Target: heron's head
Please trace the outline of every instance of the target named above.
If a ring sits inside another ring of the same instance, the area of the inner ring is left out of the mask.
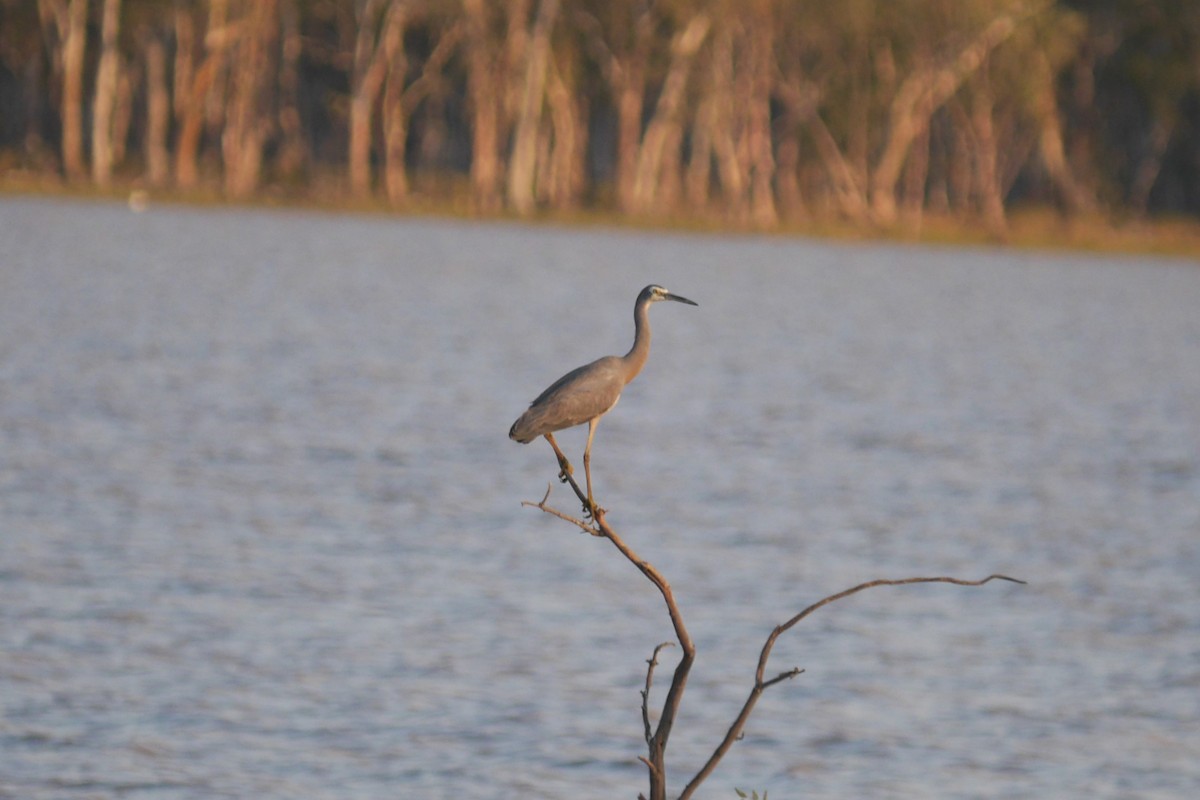
[[[638,298],[638,304],[647,303],[652,303],[665,300],[671,300],[695,306],[698,304],[691,300],[678,295],[673,294],[663,287],[659,285],[649,285],[643,289]]]

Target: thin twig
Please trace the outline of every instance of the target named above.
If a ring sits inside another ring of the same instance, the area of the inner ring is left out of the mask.
[[[794,668],[792,669],[781,673],[775,677],[764,682],[762,685],[764,689],[778,683],[795,677],[804,672],[804,670],[800,668]]]
[[[665,647],[674,646],[675,642],[665,641],[655,647],[651,658],[647,660],[648,666],[645,683],[645,688],[642,692],[642,714],[644,723],[645,737],[647,744],[651,743],[652,732],[648,708],[648,701],[652,683],[653,673],[656,666],[659,653]]]
[[[598,528],[581,519],[574,517],[547,504],[553,485],[549,484],[546,494],[540,502],[522,501],[522,506],[535,508],[577,526],[584,532],[599,537],[604,535]]]

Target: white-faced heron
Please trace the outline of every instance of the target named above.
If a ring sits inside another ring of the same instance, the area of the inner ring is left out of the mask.
[[[528,443],[543,435],[554,449],[561,469],[560,475],[565,481],[572,468],[553,437],[554,432],[587,422],[589,426],[587,441],[583,457],[587,484],[587,512],[594,517],[596,512],[590,473],[590,450],[599,418],[615,406],[624,387],[639,374],[648,359],[651,335],[647,311],[651,304],[664,300],[672,300],[696,306],[695,302],[669,292],[661,286],[651,285],[644,288],[637,297],[634,310],[635,336],[632,348],[625,356],[606,356],[571,371],[556,381],[536,398],[510,429],[509,437],[521,443]]]

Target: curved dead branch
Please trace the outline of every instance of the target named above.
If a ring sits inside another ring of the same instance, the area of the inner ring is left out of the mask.
[[[572,524],[589,534],[607,539],[656,586],[663,597],[683,655],[676,668],[656,727],[650,723],[649,696],[659,652],[673,642],[663,642],[656,646],[648,663],[645,686],[641,692],[644,735],[650,753],[638,757],[648,768],[651,800],[665,800],[666,792],[665,750],[695,657],[695,647],[688,633],[670,585],[656,568],[636,554],[607,523],[605,509],[596,507],[590,521],[571,516],[548,505],[552,483],[540,502],[524,501],[522,505],[537,508]],[[756,669],[754,683],[744,704],[722,740],[708,760],[689,782],[679,796],[680,800],[687,800],[711,774],[736,741],[741,738],[745,725],[759,698],[767,688],[800,675],[804,671],[797,667],[765,678],[768,659],[778,637],[822,607],[870,588],[921,583],[948,583],[961,586],[980,586],[996,579],[1024,584],[1022,580],[995,573],[980,580],[968,580],[945,576],[871,580],[828,596],[810,605],[773,629],[762,647]],[[565,467],[560,478],[571,487],[585,509],[589,509],[587,496]]]
[[[648,757],[639,758],[648,765],[650,781],[650,800],[663,800],[665,796],[665,750],[682,698],[690,670],[695,658],[695,647],[689,634],[669,583],[654,566],[636,554],[607,523],[605,510],[597,507],[591,523],[568,515],[548,505],[549,489],[539,504],[526,501],[522,505],[532,506],[575,525],[585,532],[608,539],[659,591],[662,596],[683,654],[675,670],[656,727],[649,725],[648,698],[652,671],[662,644],[656,649],[650,665],[643,700],[643,715],[649,752]],[[563,471],[563,478],[572,488],[586,509],[588,500],[569,472]]]
[[[756,670],[754,684],[741,710],[724,737],[710,758],[680,794],[680,800],[688,799],[704,780],[708,778],[731,747],[741,737],[745,724],[760,696],[769,687],[803,673],[802,669],[794,668],[768,679],[764,678],[767,663],[772,649],[778,637],[820,608],[869,588],[919,583],[943,582],[963,586],[980,586],[994,580],[1004,580],[1022,584],[1026,582],[1004,575],[994,574],[980,580],[972,581],[949,577],[917,577],[901,579],[880,579],[866,582],[826,597],[803,610],[775,628],[768,637],[761,651]]]

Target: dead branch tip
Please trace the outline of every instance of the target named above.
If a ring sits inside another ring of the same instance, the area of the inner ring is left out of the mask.
[[[765,689],[773,685],[795,677],[805,672],[800,668],[794,668],[779,674],[775,677],[760,684],[760,688]]]

